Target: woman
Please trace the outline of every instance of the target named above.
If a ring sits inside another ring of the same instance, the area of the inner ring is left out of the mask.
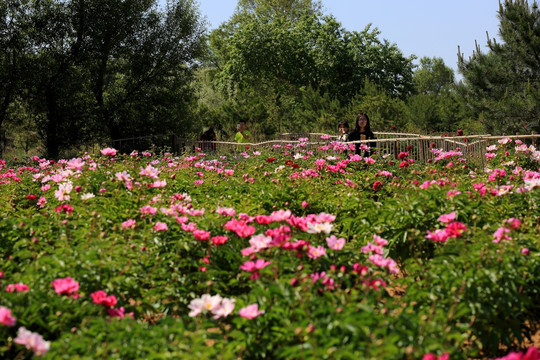
[[[348,135],[348,141],[369,140],[376,139],[370,127],[370,121],[368,116],[364,113],[357,114],[354,130]],[[375,141],[369,143],[370,150],[363,153],[364,156],[368,156],[374,152],[376,145]],[[356,142],[355,147],[355,154],[362,155],[361,144]]]
[[[346,142],[348,141],[349,131],[349,126],[348,122],[344,121],[340,121],[338,125],[338,130],[339,134],[337,138],[337,141],[340,142]]]

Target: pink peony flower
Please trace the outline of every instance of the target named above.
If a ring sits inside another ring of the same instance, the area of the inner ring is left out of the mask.
[[[224,208],[218,207],[216,211],[217,213],[221,215],[226,216],[234,217],[236,213],[236,212],[234,208]]]
[[[264,310],[259,310],[258,308],[258,304],[251,304],[239,310],[239,315],[245,318],[250,320],[255,318],[264,313]]]
[[[346,239],[344,238],[338,238],[334,235],[333,235],[325,239],[329,248],[333,250],[342,250],[346,242]]]
[[[460,222],[454,221],[447,225],[447,226],[444,230],[447,234],[450,237],[455,238],[462,235],[462,233],[468,229],[466,225]]]
[[[217,246],[218,245],[220,245],[225,244],[225,243],[228,239],[228,237],[226,236],[215,236],[211,238],[212,243]]]
[[[200,241],[204,241],[209,240],[210,236],[210,232],[203,230],[194,230],[193,233],[194,237],[198,240]]]
[[[500,358],[492,359],[495,360],[540,360],[540,351],[535,347],[530,347],[524,355],[522,352],[512,352],[505,356]]]
[[[101,154],[105,156],[115,156],[117,154],[117,150],[116,150],[113,148],[106,148],[101,150]]]
[[[17,336],[14,340],[15,344],[24,345],[28,349],[33,351],[36,356],[40,356],[45,354],[49,350],[50,346],[50,342],[44,340],[42,336],[36,333],[28,331],[25,327],[19,327]]]
[[[133,320],[134,316],[133,312],[127,313],[126,315],[124,307],[120,307],[119,309],[111,308],[107,309],[107,313],[108,313],[110,317],[117,317],[120,319],[122,319],[127,316],[132,318]]]
[[[248,261],[241,265],[239,269],[250,272],[254,272],[262,269],[271,264],[271,262],[266,261],[263,259],[258,259],[255,261]]]
[[[187,307],[191,310],[188,316],[192,317],[196,316],[203,312],[212,311],[216,310],[221,306],[222,297],[218,295],[211,296],[210,294],[204,294],[199,298],[193,299]]]
[[[449,223],[455,220],[456,218],[456,212],[452,212],[448,214],[444,214],[439,217],[438,220],[439,221],[443,223]]]
[[[425,236],[425,238],[429,239],[436,242],[445,242],[447,241],[449,236],[447,232],[444,230],[438,229],[433,232],[433,233],[428,230],[428,235]]]
[[[521,251],[522,254],[527,256],[528,255],[530,254],[530,250],[527,248],[523,248]]]
[[[505,235],[511,232],[509,229],[502,227],[501,227],[497,229],[493,235],[494,238],[493,243],[498,243],[502,240],[512,240],[511,236]]]
[[[307,251],[306,253],[309,258],[316,259],[326,254],[326,248],[325,248],[322,246],[313,247],[315,246],[309,246]]]
[[[102,305],[106,307],[112,307],[116,305],[117,304],[117,300],[115,296],[113,295],[107,296],[107,292],[100,290],[91,294],[92,299],[95,304]]]
[[[225,298],[224,297],[218,307],[212,310],[213,315],[214,313],[213,319],[218,319],[222,317],[226,317],[233,312],[233,311],[235,307],[235,299]]]
[[[156,231],[167,231],[168,229],[168,227],[166,223],[161,222],[157,222],[154,226],[153,229]]]
[[[375,234],[374,233],[373,238],[374,241],[377,245],[382,246],[386,246],[388,243],[389,242],[385,239]]]
[[[440,356],[437,356],[431,353],[428,353],[423,356],[422,360],[449,360],[450,358],[449,353],[446,353]]]
[[[508,226],[512,229],[516,229],[519,228],[522,222],[521,221],[521,220],[514,218],[510,218],[506,220],[506,223],[510,225]]]
[[[121,223],[121,228],[124,229],[135,227],[136,223],[136,220],[130,219],[127,220]]]
[[[73,297],[79,297],[76,293],[79,289],[79,283],[69,276],[65,278],[60,278],[53,281],[51,283],[56,293],[62,295],[69,295]]]
[[[28,285],[22,283],[19,283],[15,284],[8,284],[6,288],[6,292],[27,292],[29,289]]]
[[[14,326],[16,323],[16,319],[12,314],[11,310],[3,306],[0,306],[0,324],[7,326]]]

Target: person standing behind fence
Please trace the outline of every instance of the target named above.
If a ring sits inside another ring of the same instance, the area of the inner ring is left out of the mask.
[[[349,126],[348,122],[344,121],[340,121],[338,126],[339,136],[338,134],[337,141],[340,142],[346,142],[348,141],[349,133]]]
[[[247,130],[246,129],[246,123],[242,120],[237,126],[238,131],[235,136],[235,141],[239,144],[249,143],[251,139],[251,133]],[[243,150],[240,145],[238,148],[239,151]]]
[[[377,139],[371,130],[370,121],[368,115],[364,113],[357,114],[357,116],[354,128],[352,132],[348,135],[348,141],[369,140]],[[376,142],[371,142],[367,145],[370,147],[370,150],[363,153],[364,156],[368,156],[374,152],[376,146]],[[355,154],[362,155],[361,144],[356,142],[355,147]]]
[[[216,150],[216,145],[215,141],[217,140],[217,137],[213,129],[214,128],[210,128],[204,132],[201,136],[199,140],[201,142],[199,147],[204,151],[207,152],[211,152],[209,153],[214,154]]]

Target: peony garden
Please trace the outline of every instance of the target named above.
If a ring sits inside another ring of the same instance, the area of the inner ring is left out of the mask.
[[[266,148],[246,147],[232,153],[214,155],[200,151],[180,156],[165,152],[134,151],[125,155],[112,148],[57,161],[37,157],[0,162],[0,357],[7,359],[489,359],[540,359],[540,151],[532,144],[505,137],[488,146],[481,164],[458,150],[431,149],[435,159],[422,164],[404,150],[396,156],[382,153],[365,156],[355,155],[345,145],[328,140],[314,145],[300,140]]]

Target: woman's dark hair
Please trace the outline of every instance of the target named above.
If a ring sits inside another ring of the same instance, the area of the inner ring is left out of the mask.
[[[365,129],[366,134],[367,133],[371,133],[370,122],[370,120],[367,114],[365,113],[359,113],[356,118],[354,129],[354,130],[359,132],[360,130],[360,128],[358,124],[360,117],[364,116],[365,117],[367,121]]]
[[[348,122],[346,121],[340,121],[338,125],[338,131],[339,129],[339,128],[343,126],[347,128],[350,128]]]

